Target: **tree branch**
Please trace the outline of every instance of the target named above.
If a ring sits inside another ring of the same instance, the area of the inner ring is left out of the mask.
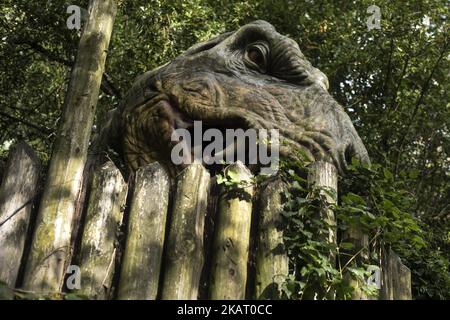
[[[13,43],[21,45],[26,45],[32,50],[40,54],[45,58],[50,61],[56,62],[64,65],[71,68],[73,66],[74,62],[63,58],[39,44],[39,43],[27,40],[21,39],[16,41]],[[114,84],[111,79],[109,75],[104,71],[101,84],[101,90],[108,95],[115,96],[119,99],[121,99],[121,93]]]
[[[33,123],[23,119],[10,115],[9,114],[2,111],[0,111],[0,117],[6,118],[15,122],[18,122],[26,126],[34,129],[43,134],[49,135],[50,134],[53,132],[51,129],[34,124]]]
[[[429,88],[431,81],[438,66],[445,55],[446,51],[447,53],[448,41],[444,46],[439,56],[423,86],[422,87],[420,95],[416,102],[414,109],[406,127],[405,132],[401,137],[398,149],[395,171],[395,173],[398,173],[398,169],[401,155],[403,151],[404,144],[408,135],[410,131],[414,120],[422,104],[426,94]]]

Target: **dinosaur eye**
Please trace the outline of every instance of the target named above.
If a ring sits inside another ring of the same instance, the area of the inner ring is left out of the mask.
[[[253,48],[252,48],[248,50],[248,57],[250,60],[258,65],[263,65],[264,61],[264,58],[262,53],[259,49]]]
[[[250,45],[246,48],[245,59],[250,68],[256,69],[260,72],[265,73],[267,68],[267,62],[268,48],[266,44],[262,43],[255,43]]]

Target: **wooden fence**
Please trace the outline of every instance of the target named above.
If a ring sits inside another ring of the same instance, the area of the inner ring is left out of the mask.
[[[0,279],[10,286],[35,291],[42,291],[47,282],[59,277],[64,281],[56,285],[65,291],[71,289],[92,299],[275,299],[280,297],[280,287],[289,271],[287,254],[283,249],[283,231],[280,226],[282,206],[281,195],[286,186],[280,179],[269,179],[256,191],[253,185],[251,172],[239,162],[227,168],[235,172],[241,181],[248,182],[243,189],[222,189],[202,166],[194,163],[186,168],[177,178],[173,186],[163,167],[157,163],[140,168],[127,183],[111,161],[96,168],[86,178],[77,207],[79,212],[72,221],[39,221],[35,216],[40,199],[42,181],[39,162],[30,147],[20,142],[11,151],[4,172],[0,189]],[[411,272],[392,251],[383,252],[380,299],[411,299]],[[47,235],[63,233],[70,240],[70,248],[62,248],[70,254],[70,264],[63,266],[65,270],[78,270],[80,281],[68,285],[70,275],[36,279],[41,273],[36,271],[43,267],[50,273],[58,273],[60,268],[50,257],[58,254],[58,249],[45,253]],[[312,165],[309,181],[319,186],[337,188],[337,174],[333,165],[319,162]],[[37,250],[44,252],[41,259],[33,262],[33,270],[28,266],[30,254]],[[327,210],[320,214],[331,223],[335,223],[334,212]],[[353,235],[357,242],[364,243],[364,239]],[[336,235],[331,234],[328,241],[336,241]],[[363,295],[355,295],[354,299],[364,299]]]

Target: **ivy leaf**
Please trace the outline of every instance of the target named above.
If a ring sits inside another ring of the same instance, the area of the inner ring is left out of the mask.
[[[349,242],[343,242],[340,244],[340,248],[344,249],[345,250],[350,250],[354,248],[354,244]]]
[[[393,175],[387,168],[383,168],[384,177],[389,180],[392,180],[393,179]]]
[[[219,185],[224,183],[225,179],[224,178],[221,174],[217,174],[216,177],[217,184],[219,184]]]
[[[408,173],[410,179],[416,179],[418,177],[419,173],[420,172],[416,169],[411,169],[413,170],[409,171],[409,175]]]
[[[64,296],[64,300],[88,300],[89,298],[87,296],[75,293],[69,293]]]

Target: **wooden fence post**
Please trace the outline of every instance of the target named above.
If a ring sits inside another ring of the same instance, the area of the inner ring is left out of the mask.
[[[322,161],[317,161],[310,164],[308,168],[308,182],[312,187],[321,189],[320,192],[326,199],[329,204],[333,204],[337,202],[337,188],[338,176],[336,167],[330,163]],[[318,217],[326,222],[329,226],[328,235],[321,234],[315,235],[316,239],[319,241],[327,241],[332,244],[337,244],[336,223],[336,219],[333,210],[329,208],[325,208],[317,213]],[[310,292],[304,294],[304,298],[309,299],[313,299],[315,294],[326,296],[330,299],[334,299],[334,292],[330,291],[326,292],[325,289],[317,286],[312,286]],[[330,252],[329,257],[331,264],[335,265],[336,261],[336,256],[334,252]]]
[[[341,242],[351,243],[353,246],[352,251],[351,249],[352,254],[359,254],[355,257],[354,261],[360,266],[369,261],[369,237],[360,230],[354,227],[350,227],[342,233],[341,238]],[[348,285],[354,289],[351,295],[351,300],[367,300],[370,298],[362,291],[361,287],[366,284],[364,284],[361,279],[356,279],[347,272],[345,275],[346,280],[348,281]],[[341,263],[345,265],[349,261],[350,257],[348,258],[341,258]],[[371,296],[370,299],[374,299]]]
[[[411,283],[411,272],[402,262],[399,256],[391,249],[387,250],[383,248],[381,258],[381,275],[382,281],[380,293],[380,300],[412,300]]]
[[[207,170],[200,164],[194,163],[187,167],[178,178],[177,187],[172,210],[171,221],[168,238],[167,249],[165,253],[165,271],[162,295],[162,299],[169,300],[188,300],[197,299],[200,281],[201,273],[204,261],[203,242],[205,219],[207,204],[207,198],[210,180],[210,176]]]
[[[245,299],[247,276],[247,267],[249,252],[250,233],[251,225],[253,188],[252,183],[252,174],[240,161],[226,168],[236,174],[238,179],[248,186],[237,190],[228,190],[221,195],[219,202],[219,211],[217,217],[218,218],[215,231],[210,289],[210,298],[215,300],[220,299]]]
[[[289,269],[289,262],[283,240],[283,220],[282,213],[283,209],[282,194],[286,188],[286,184],[278,178],[269,182],[261,188],[259,199],[260,205],[259,204],[258,243],[256,261],[256,299],[276,299],[281,297],[280,287],[288,275]]]
[[[119,228],[122,223],[123,215],[125,209],[127,192],[127,185],[120,172],[110,160],[107,163],[97,169],[94,174],[84,229],[82,237],[81,244],[79,264],[81,272],[81,286],[80,293],[92,299],[107,299],[111,297],[110,293],[115,264]]]
[[[118,292],[118,299],[145,300],[155,300],[158,292],[162,254],[164,242],[170,186],[169,178],[164,168],[158,163],[155,163],[142,167],[137,171],[131,205],[127,230],[127,237],[125,251],[123,257]]]
[[[313,186],[319,188],[323,188],[335,193],[335,197],[328,193],[321,191],[321,192],[326,198],[328,203],[332,204],[337,202],[337,184],[338,178],[337,171],[334,165],[330,163],[322,161],[313,162],[309,167],[308,176],[308,182]],[[336,219],[334,213],[331,209],[327,209],[320,212],[320,216],[331,226],[336,226]],[[335,227],[329,230],[329,234],[327,240],[331,243],[336,243],[337,240]],[[335,259],[334,255],[332,255],[332,259]]]
[[[64,276],[72,254],[71,244],[71,237],[77,203],[82,187],[83,175],[96,106],[116,10],[115,0],[91,0],[89,6],[89,17],[80,41],[76,60],[72,72],[67,93],[65,99],[61,123],[54,147],[46,182],[36,223],[36,228],[33,236],[32,245],[25,271],[23,285],[25,289],[35,291],[60,291],[63,286]]]
[[[398,276],[394,280],[394,286],[395,290],[394,299],[397,300],[412,300],[411,279],[411,272],[409,268],[401,262],[400,257],[398,260]]]
[[[26,143],[18,143],[11,149],[5,169],[5,174],[0,189],[0,280],[6,282],[10,287],[14,288],[16,283],[18,273],[23,253],[25,240],[27,235],[31,212],[36,199],[37,198],[40,167],[39,161],[33,150]]]

